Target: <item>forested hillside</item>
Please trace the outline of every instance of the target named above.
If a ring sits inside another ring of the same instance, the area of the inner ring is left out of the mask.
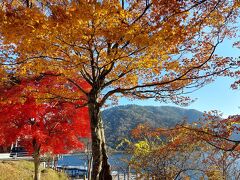
[[[172,127],[179,123],[185,121],[189,123],[199,120],[203,116],[202,112],[192,109],[187,109],[175,107],[167,106],[148,106],[128,105],[123,106],[119,106],[104,110],[102,113],[102,115],[105,127],[105,132],[107,143],[110,146],[114,148],[123,138],[129,138],[131,129],[135,128],[138,124],[143,123],[147,123],[154,127]]]

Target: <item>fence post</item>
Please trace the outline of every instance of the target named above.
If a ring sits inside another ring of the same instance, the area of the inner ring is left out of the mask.
[[[130,180],[130,174],[131,176],[130,170],[131,172],[130,165],[128,165],[128,180]]]

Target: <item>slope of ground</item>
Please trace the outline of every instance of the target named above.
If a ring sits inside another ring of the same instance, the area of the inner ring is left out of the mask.
[[[27,161],[0,161],[0,180],[33,180],[34,170],[33,162]],[[44,180],[66,180],[68,179],[66,175],[62,173],[59,173],[51,169],[41,169],[41,179]]]

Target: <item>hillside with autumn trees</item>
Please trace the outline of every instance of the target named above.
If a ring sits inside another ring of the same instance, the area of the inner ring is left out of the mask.
[[[196,122],[203,118],[203,113],[199,111],[191,109],[185,109],[176,107],[166,106],[162,106],[158,107],[154,106],[125,105],[126,106],[119,106],[107,109],[102,112],[102,116],[105,128],[106,139],[107,141],[107,145],[112,148],[116,148],[123,139],[127,139],[131,138],[131,130],[135,128],[140,124],[147,124],[153,127],[172,128],[178,124],[187,123],[193,124],[191,123]]]
[[[11,102],[6,94],[1,99],[1,111],[8,111],[6,106],[16,106],[18,112],[13,119],[28,124],[21,126],[13,124],[11,128],[18,131],[22,127],[28,129],[31,135],[25,136],[21,133],[17,135],[28,139],[33,138],[32,145],[36,152],[43,147],[37,142],[37,137],[41,137],[39,143],[47,136],[39,136],[38,131],[43,132],[43,124],[61,119],[58,123],[79,123],[75,116],[70,118],[66,110],[80,111],[81,108],[85,109],[82,114],[88,113],[89,130],[91,137],[92,149],[92,162],[91,180],[111,180],[112,176],[106,148],[106,141],[101,113],[102,109],[118,103],[119,99],[123,98],[143,100],[152,99],[166,103],[173,103],[179,105],[189,105],[193,100],[187,95],[213,81],[220,76],[236,78],[232,88],[237,89],[240,83],[239,59],[225,55],[218,55],[217,50],[219,45],[227,39],[232,39],[234,46],[239,48],[239,26],[240,0],[110,0],[2,0],[0,6],[0,86],[4,91],[10,87],[16,87],[23,80],[34,80],[34,83],[54,77],[54,80],[45,81],[43,90],[40,85],[27,86],[24,91],[31,93],[29,98],[26,94],[16,95]],[[175,143],[200,142],[195,134],[202,133],[205,141],[218,148],[229,151],[234,150],[238,147],[239,141],[234,141],[229,138],[233,130],[237,131],[236,118],[231,117],[219,124],[209,123],[207,127],[203,126],[199,131],[192,131],[192,136],[184,138],[182,142],[178,139]],[[85,130],[79,124],[78,128],[71,128],[80,133]],[[214,134],[213,128],[220,128],[220,134]],[[32,102],[31,108],[20,108]],[[185,129],[193,129],[197,127],[185,127]],[[187,133],[175,131],[180,135]],[[40,111],[28,111],[35,108]],[[60,131],[68,132],[63,127]],[[7,134],[1,132],[1,137]],[[222,144],[219,138],[225,140]],[[69,134],[75,136],[74,132]],[[28,117],[26,122],[24,117]],[[42,126],[41,130],[36,130]],[[210,120],[212,116],[208,116]]]

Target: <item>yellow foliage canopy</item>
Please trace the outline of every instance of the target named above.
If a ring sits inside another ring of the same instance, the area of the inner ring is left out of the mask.
[[[222,72],[230,63],[230,59],[218,57],[214,54],[217,45],[227,36],[232,36],[235,31],[231,26],[238,14],[239,1],[189,1],[163,0],[141,1],[67,1],[63,0],[37,1],[30,1],[22,2],[15,0],[2,2],[0,12],[0,30],[2,41],[1,47],[6,51],[10,50],[7,45],[12,45],[12,57],[2,57],[1,64],[14,64],[12,71],[20,76],[29,76],[49,72],[59,73],[68,78],[80,76],[87,80],[98,93],[106,87],[109,91],[102,94],[100,104],[104,104],[105,100],[115,93],[121,93],[125,95],[140,98],[157,98],[161,100],[169,99],[175,102],[182,102],[189,99],[177,97],[184,88],[190,86],[198,87],[203,85],[210,76]]]

